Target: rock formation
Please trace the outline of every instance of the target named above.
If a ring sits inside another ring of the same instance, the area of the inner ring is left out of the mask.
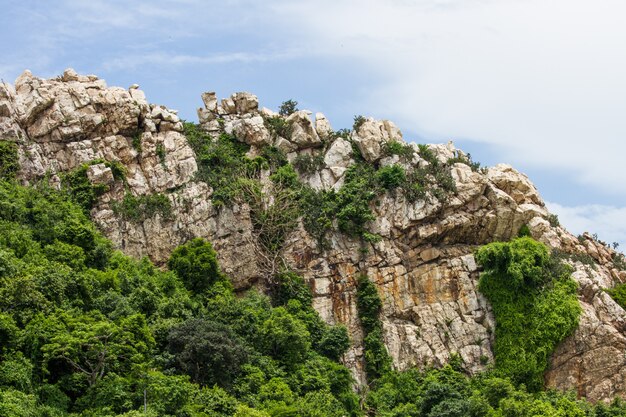
[[[479,271],[472,253],[479,245],[516,236],[520,227],[527,224],[533,237],[565,253],[584,255],[593,259],[593,267],[571,257],[583,312],[578,329],[554,351],[546,381],[549,386],[573,390],[593,401],[626,396],[626,313],[603,290],[626,280],[626,271],[619,271],[612,262],[614,252],[588,235],[577,238],[553,222],[539,194],[527,177],[503,163],[478,173],[462,162],[450,166],[457,192],[445,202],[430,198],[412,203],[401,193],[386,193],[370,205],[376,217],[369,228],[382,238],[376,243],[365,243],[336,231],[329,232],[329,247],[322,250],[301,224],[289,235],[280,255],[288,266],[304,276],[314,293],[314,307],[328,323],[345,323],[355,343],[344,359],[362,383],[362,330],[356,313],[355,284],[357,274],[365,273],[376,283],[384,305],[382,317],[385,341],[396,368],[445,364],[454,353],[460,356],[468,372],[478,372],[493,361],[492,349],[494,322],[489,305],[476,289]],[[60,78],[45,80],[24,72],[13,85],[0,85],[0,139],[19,143],[20,171],[17,177],[26,184],[45,179],[58,186],[62,174],[90,161],[119,161],[126,167],[126,182],[115,181],[112,169],[104,162],[91,165],[87,174],[92,183],[109,186],[91,212],[92,218],[117,247],[134,256],[147,256],[162,265],[176,246],[198,235],[211,241],[219,253],[222,269],[232,277],[235,287],[242,290],[257,284],[262,274],[251,223],[250,208],[245,204],[217,207],[211,202],[212,188],[195,177],[199,167],[175,110],[148,103],[136,84],[128,89],[107,86],[103,80],[66,70]],[[404,144],[400,130],[391,122],[366,119],[349,137],[336,136],[324,114],[297,111],[286,118],[259,106],[257,96],[239,92],[219,102],[215,93],[204,93],[198,114],[202,129],[216,136],[224,130],[251,146],[252,156],[264,145],[274,145],[292,162],[300,155],[319,156],[322,163],[314,172],[300,172],[300,179],[316,189],[340,189],[348,166],[353,165],[353,144],[366,161],[384,166],[399,163],[409,167],[429,164],[416,153],[405,159],[382,152],[390,140],[417,149],[416,144]],[[139,197],[163,192],[171,202],[173,217],[156,214],[141,221],[126,219],[113,208],[128,193]],[[442,163],[463,153],[450,144],[428,146]],[[290,127],[283,135],[270,131],[265,120],[278,118]]]

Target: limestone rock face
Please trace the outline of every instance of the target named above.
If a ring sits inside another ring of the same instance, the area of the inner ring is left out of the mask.
[[[291,127],[292,131],[291,135],[288,139],[300,149],[318,146],[321,145],[321,141],[314,125],[309,116],[309,113],[305,111],[296,111],[287,118],[286,121]]]
[[[369,118],[353,133],[353,139],[359,148],[364,158],[369,162],[376,162],[381,156],[382,148],[385,143],[394,140],[402,140],[402,135],[399,129],[391,122],[387,120],[379,121]]]
[[[476,289],[480,271],[472,254],[479,245],[516,236],[521,226],[527,224],[533,237],[558,250],[590,257],[596,264],[594,268],[572,260],[583,312],[578,329],[555,350],[545,380],[550,387],[573,390],[594,401],[626,396],[626,313],[603,290],[626,280],[626,271],[620,271],[612,261],[616,253],[587,235],[576,238],[560,227],[551,225],[545,205],[529,179],[506,164],[477,173],[464,163],[447,164],[459,151],[450,143],[428,146],[439,161],[448,167],[457,190],[446,200],[427,198],[412,203],[400,192],[390,192],[375,199],[370,207],[375,216],[368,229],[382,238],[377,243],[366,243],[335,231],[328,233],[328,248],[321,249],[301,224],[289,235],[280,254],[286,265],[304,276],[313,291],[313,305],[327,323],[345,323],[354,343],[343,359],[360,383],[364,383],[362,333],[356,306],[356,277],[364,273],[376,284],[383,303],[383,336],[396,368],[405,369],[414,366],[440,366],[458,353],[468,373],[478,372],[493,362],[494,320],[489,304]],[[90,213],[95,222],[117,247],[134,256],[147,256],[162,266],[176,246],[194,237],[203,237],[214,243],[222,269],[231,277],[237,291],[260,285],[264,260],[257,247],[248,205],[212,206],[212,188],[195,178],[198,168],[195,156],[182,132],[182,124],[175,110],[149,103],[136,84],[127,89],[107,86],[103,80],[67,69],[61,77],[47,80],[36,77],[26,70],[13,85],[0,85],[0,139],[15,141],[19,146],[20,168],[19,179],[25,183],[38,180],[50,172],[52,184],[60,184],[60,175],[86,163],[89,181],[109,187]],[[402,141],[402,134],[392,122],[368,119],[346,139],[333,134],[331,125],[323,115],[300,111],[286,117],[259,106],[258,98],[250,93],[237,93],[220,101],[212,91],[202,94],[203,107],[197,110],[201,127],[215,138],[224,130],[251,146],[251,156],[267,145],[273,145],[285,153],[290,162],[305,156],[317,162],[313,172],[299,172],[300,178],[316,189],[340,189],[347,169],[355,163],[354,147],[367,161],[384,166],[399,164],[408,170],[429,165],[415,151],[412,156],[387,155],[384,150],[388,141]],[[126,192],[138,196],[162,192],[171,202],[173,216],[167,218],[157,215],[138,222],[129,220],[115,210],[115,202],[122,200]],[[125,183],[114,177],[111,163],[122,163],[126,171]],[[269,122],[277,122],[285,128],[276,132]]]

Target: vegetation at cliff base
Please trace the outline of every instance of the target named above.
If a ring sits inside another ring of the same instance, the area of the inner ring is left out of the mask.
[[[314,311],[302,279],[293,273],[279,276],[275,299],[252,291],[237,298],[227,277],[220,272],[211,244],[198,238],[178,248],[169,260],[170,271],[161,271],[146,259],[135,260],[111,249],[111,244],[98,233],[81,208],[59,192],[46,187],[26,188],[10,182],[0,182],[0,369],[0,416],[81,416],[97,417],[125,415],[174,416],[339,416],[359,414],[359,401],[352,388],[353,380],[348,370],[337,362],[349,345],[346,328],[327,326]]]
[[[512,373],[513,380],[505,375],[506,366],[471,378],[463,373],[458,359],[440,369],[394,371],[383,341],[380,314],[382,306],[375,284],[363,275],[357,281],[358,313],[366,335],[364,355],[370,386],[357,388],[350,372],[340,362],[351,343],[345,326],[328,326],[312,307],[312,296],[303,278],[286,270],[275,275],[268,296],[252,290],[236,296],[229,278],[220,270],[215,251],[209,242],[196,238],[177,248],[168,260],[169,271],[158,269],[147,259],[136,260],[113,250],[109,241],[101,236],[82,209],[63,192],[42,185],[27,188],[10,181],[0,181],[0,415],[8,417],[139,417],[228,417],[335,417],[348,416],[501,417],[568,416],[602,417],[626,415],[626,409],[619,401],[610,406],[589,404],[566,394],[528,390],[518,377],[530,376],[531,386],[535,373]],[[571,307],[571,286],[536,242],[520,240],[488,247],[479,257],[488,268],[486,281],[504,279],[519,292],[531,293],[535,301],[532,309],[524,296],[516,305],[531,331],[521,334],[532,342],[522,347],[551,347],[571,322],[575,308]],[[524,364],[534,372],[539,369],[539,360],[530,361],[528,352],[499,350],[495,354],[500,363],[511,364],[514,358],[501,356],[525,353]],[[542,311],[549,320],[560,314],[562,321],[547,329],[535,322],[534,311]],[[482,289],[504,296],[504,290],[498,281],[480,285]],[[495,303],[496,314],[508,305]]]
[[[491,303],[496,321],[494,352],[496,369],[499,374],[510,378],[515,384],[523,384],[532,391],[537,391],[543,388],[543,374],[547,368],[550,356],[558,344],[576,328],[581,311],[576,294],[577,284],[571,277],[571,268],[550,255],[547,246],[528,237],[520,237],[508,242],[495,242],[481,247],[476,253],[476,259],[484,269],[479,282],[479,289]]]
[[[391,371],[391,358],[386,349],[383,338],[383,330],[380,318],[382,307],[382,302],[380,298],[375,284],[365,275],[360,275],[357,280],[357,308],[364,335],[364,357],[366,374],[369,382],[373,383],[379,378],[387,374]]]

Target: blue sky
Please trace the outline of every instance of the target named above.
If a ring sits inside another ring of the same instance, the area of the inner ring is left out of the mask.
[[[153,0],[145,1],[60,0],[55,2],[2,0],[0,20],[0,77],[11,83],[26,67],[41,77],[57,76],[67,67],[104,77],[110,85],[127,86],[138,82],[150,101],[180,110],[181,117],[195,121],[201,92],[215,90],[221,98],[239,90],[257,93],[263,106],[276,108],[289,97],[300,102],[300,107],[325,113],[335,128],[349,127],[355,114],[392,119],[402,130],[406,139],[421,142],[453,141],[484,164],[509,163],[529,176],[563,224],[576,234],[589,229],[607,242],[618,241],[626,248],[626,187],[624,161],[626,154],[626,31],[626,3],[620,0],[442,0],[332,1],[300,2],[280,0],[252,1]]]

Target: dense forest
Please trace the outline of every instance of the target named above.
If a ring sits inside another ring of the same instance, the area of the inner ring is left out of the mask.
[[[495,361],[484,374],[467,376],[459,356],[441,369],[394,370],[383,341],[383,331],[379,316],[382,305],[375,284],[363,275],[356,277],[359,316],[364,330],[364,356],[368,385],[358,386],[341,360],[351,342],[345,327],[326,325],[312,306],[312,295],[301,277],[289,270],[275,275],[265,294],[252,289],[243,294],[235,294],[228,276],[222,273],[210,242],[196,238],[175,249],[163,270],[145,258],[137,260],[116,251],[91,222],[85,208],[93,190],[77,193],[77,187],[55,190],[44,182],[26,188],[14,180],[15,166],[3,162],[0,171],[0,393],[0,416],[13,417],[47,416],[192,416],[312,416],[426,416],[431,417],[476,416],[626,416],[626,407],[621,402],[593,405],[577,398],[574,393],[557,393],[543,389],[543,372],[556,345],[575,328],[580,311],[568,267],[551,255],[545,246],[525,235],[506,243],[493,243],[477,250],[476,259],[484,267],[479,289],[491,301],[497,324],[495,331]],[[4,143],[2,152],[13,151]]]

